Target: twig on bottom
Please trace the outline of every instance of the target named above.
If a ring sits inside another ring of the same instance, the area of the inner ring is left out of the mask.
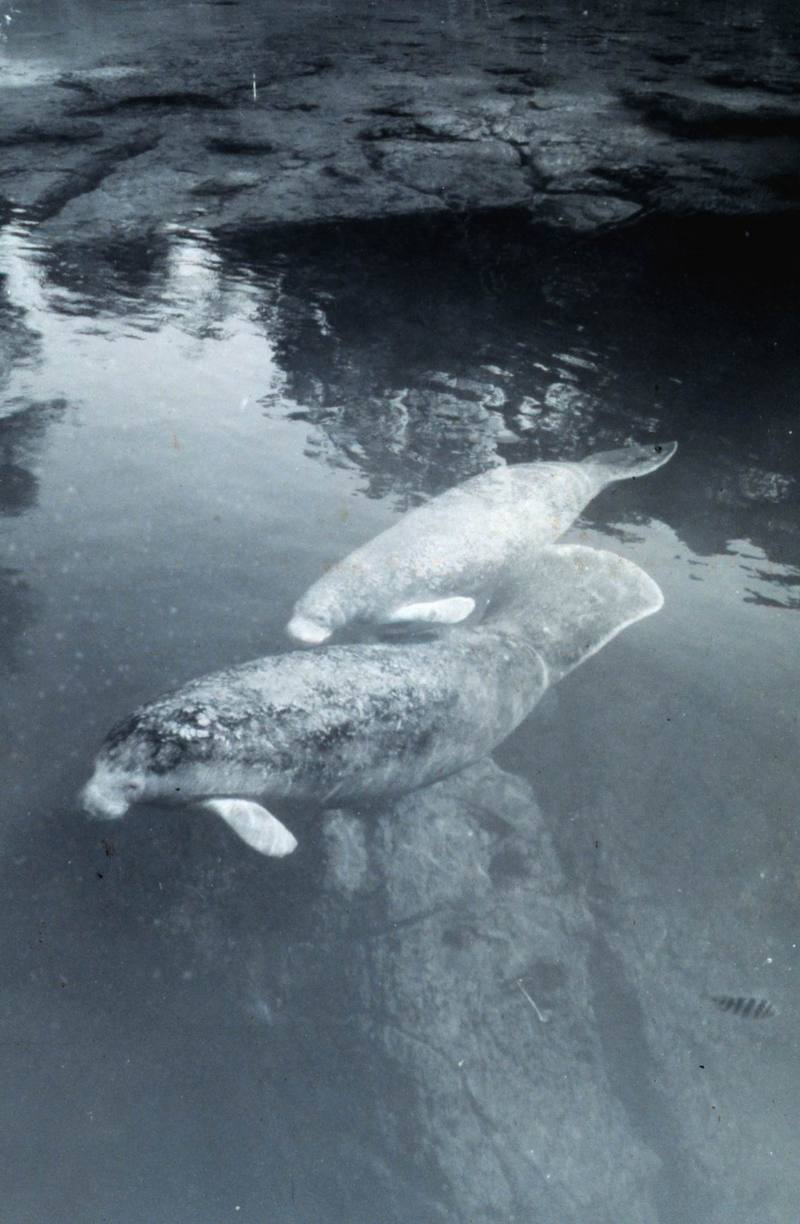
[[[517,979],[516,984],[535,1012],[538,1018],[541,1023],[548,1023],[548,1018],[539,1008],[531,996],[522,984],[522,979]]]

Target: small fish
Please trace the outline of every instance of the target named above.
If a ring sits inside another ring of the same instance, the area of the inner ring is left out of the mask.
[[[776,1015],[777,1011],[773,1004],[765,998],[723,995],[711,996],[712,1001],[722,1010],[744,1018],[765,1019]]]

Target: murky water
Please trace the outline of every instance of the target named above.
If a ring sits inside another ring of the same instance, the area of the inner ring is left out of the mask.
[[[796,237],[793,221],[655,222],[594,240],[556,239],[511,213],[475,219],[382,223],[218,241],[183,231],[126,246],[45,245],[20,217],[0,234],[4,417],[0,420],[5,778],[3,851],[4,1209],[14,1224],[32,1221],[200,1221],[655,1220],[794,1220],[797,1200],[797,635],[800,577],[797,468]],[[681,450],[662,472],[610,488],[591,505],[576,537],[614,548],[640,563],[665,589],[664,612],[632,629],[562,684],[487,765],[386,810],[344,815],[322,832],[318,813],[293,814],[301,849],[283,864],[258,858],[211,818],[145,808],[118,826],[86,823],[73,799],[106,727],[141,701],[202,672],[285,646],[283,627],[295,599],[324,567],[425,497],[489,466],[675,436]],[[778,1012],[760,1023],[720,1011],[712,994],[765,996]]]
[[[597,237],[554,236],[514,212],[226,235],[168,228],[124,242],[48,241],[21,212],[0,230],[0,662],[3,681],[2,855],[0,1215],[12,1224],[216,1224],[227,1219],[312,1224],[586,1224],[782,1224],[799,1219],[798,1042],[797,626],[800,603],[796,217],[651,220]],[[329,565],[424,499],[485,468],[675,437],[680,451],[661,472],[605,490],[571,535],[637,560],[665,590],[664,611],[628,631],[556,688],[491,761],[383,809],[288,814],[301,846],[286,862],[261,860],[210,816],[143,808],[118,825],[89,824],[74,801],[106,728],[142,701],[211,669],[287,647],[283,629],[296,597]],[[409,67],[435,74],[479,62],[502,95],[567,80],[572,93],[683,78],[741,94],[744,72],[781,98],[795,92],[796,18],[784,5],[529,5],[457,0],[398,10],[317,0],[274,12],[257,50],[276,75],[319,51],[371,62],[406,43]],[[263,4],[19,3],[0,53],[4,85],[133,73],[174,44],[176,74],[225,36],[241,51],[263,19]],[[712,1002],[723,995],[768,999],[775,1013],[753,1021]]]

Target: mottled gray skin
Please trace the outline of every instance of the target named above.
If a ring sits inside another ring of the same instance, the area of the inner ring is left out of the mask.
[[[387,623],[400,607],[459,596],[484,602],[509,568],[526,564],[570,527],[588,503],[611,482],[646,474],[665,464],[677,448],[676,442],[656,445],[634,446],[590,456],[578,463],[534,463],[492,469],[459,485],[404,516],[396,524],[357,549],[316,581],[296,604],[286,631],[295,639],[309,645],[324,642],[331,634],[352,622]]]
[[[331,806],[411,791],[459,770],[490,752],[525,718],[549,686],[596,651],[629,624],[659,609],[663,600],[658,586],[638,567],[613,554],[579,546],[551,547],[506,590],[502,601],[479,626],[455,629],[426,641],[331,646],[312,653],[297,651],[258,659],[199,679],[145,706],[111,731],[98,757],[93,776],[83,793],[83,804],[92,815],[118,818],[135,802],[152,801],[186,804],[223,796],[259,800],[304,799]]]
[[[89,808],[95,794],[99,815],[122,815],[130,800],[181,803],[221,794],[269,800],[310,799],[326,805],[401,793],[443,777],[489,751],[520,722],[546,689],[547,673],[542,659],[531,646],[513,640],[504,632],[468,631],[442,639],[398,645],[334,646],[314,654],[295,652],[262,658],[204,677],[138,710],[109,733],[85,796]],[[118,788],[122,810],[109,811],[109,799]],[[125,785],[139,784],[126,798]]]

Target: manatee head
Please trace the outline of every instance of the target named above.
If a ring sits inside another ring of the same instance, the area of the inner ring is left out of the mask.
[[[173,759],[176,746],[159,734],[144,712],[134,714],[116,725],[109,733],[96,759],[93,774],[81,792],[80,799],[83,808],[90,816],[100,819],[117,819],[123,817],[129,808],[160,789],[154,782],[175,763]]]
[[[115,767],[104,759],[98,758],[92,776],[80,793],[80,799],[83,809],[92,817],[98,819],[117,819],[123,817],[131,805],[142,797],[144,790],[144,780]]]
[[[261,794],[268,783],[269,753],[259,738],[258,725],[254,731],[252,709],[235,693],[226,696],[222,680],[216,701],[185,689],[167,695],[139,709],[110,730],[95,761],[94,773],[80,794],[81,805],[92,818],[119,819],[136,803],[153,802],[188,806],[211,795],[246,796]]]

